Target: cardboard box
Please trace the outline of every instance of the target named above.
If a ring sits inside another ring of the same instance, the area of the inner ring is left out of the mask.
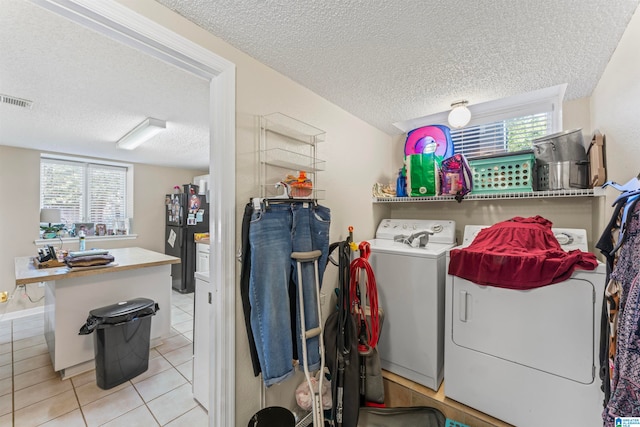
[[[194,233],[194,241],[196,242],[200,241],[204,239],[208,239],[210,237],[209,233]]]
[[[589,149],[590,175],[590,188],[601,186],[606,182],[606,175],[604,153],[604,149],[605,137],[597,129],[593,134]]]

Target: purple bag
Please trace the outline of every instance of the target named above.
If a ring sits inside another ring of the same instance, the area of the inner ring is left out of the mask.
[[[465,195],[472,191],[472,175],[471,170],[463,154],[457,153],[443,160],[441,164],[440,173],[440,187],[442,195],[454,195],[457,201],[460,203]]]

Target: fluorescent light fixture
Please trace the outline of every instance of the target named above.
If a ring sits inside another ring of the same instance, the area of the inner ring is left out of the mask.
[[[465,100],[461,100],[463,101],[458,101],[451,104],[452,109],[448,116],[448,121],[450,125],[454,128],[461,128],[465,126],[470,122],[471,114],[470,110],[466,106],[469,102]]]
[[[166,128],[166,121],[153,118],[146,118],[145,120],[128,133],[116,143],[117,148],[121,149],[132,150],[136,148],[151,138],[162,130]]]

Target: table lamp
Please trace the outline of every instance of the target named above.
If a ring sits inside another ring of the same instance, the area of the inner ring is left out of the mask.
[[[42,208],[40,212],[40,223],[48,223],[49,228],[54,224],[61,222],[61,213],[60,209],[56,208]]]

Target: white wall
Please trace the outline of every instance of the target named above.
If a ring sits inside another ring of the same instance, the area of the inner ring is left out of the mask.
[[[391,171],[390,147],[391,137],[367,124],[296,83],[151,0],[118,0],[123,4],[236,64],[237,69],[236,80],[236,211],[237,229],[236,247],[240,249],[240,229],[243,210],[250,197],[259,196],[257,152],[258,145],[257,116],[276,112],[281,112],[326,131],[326,141],[318,146],[318,156],[327,162],[327,170],[319,175],[319,187],[326,189],[326,198],[320,202],[332,210],[331,241],[343,240],[347,234],[347,226],[355,226],[355,238],[359,241],[372,235],[379,220],[371,206],[371,186],[381,178],[384,171]],[[260,379],[253,377],[239,291],[236,296],[236,425],[246,425],[253,414],[260,409]],[[267,392],[267,405],[294,406],[294,389],[302,380],[299,376],[284,384],[271,387]],[[330,293],[337,284],[336,267],[328,265],[323,283],[323,291]]]
[[[40,202],[39,197],[40,151],[0,145],[0,182],[5,190],[6,201],[0,210],[1,237],[0,252],[0,290],[12,293],[15,289],[14,257],[33,256],[38,252],[33,240],[38,239]],[[136,240],[107,241],[99,245],[105,249],[134,246],[140,247],[164,253],[165,212],[164,195],[172,192],[173,185],[191,182],[193,176],[204,173],[202,171],[134,164],[134,216],[132,224],[132,232],[139,235]],[[0,305],[0,316],[4,313],[43,305],[42,301],[35,304],[31,303],[28,298],[22,298],[19,293],[9,303]],[[27,285],[28,294],[34,299],[40,299],[44,290],[36,284]],[[77,244],[64,243],[63,249],[77,249]],[[58,241],[52,243],[58,248]]]
[[[632,18],[609,62],[591,98],[591,120],[594,129],[598,129],[606,136],[605,149],[607,179],[623,184],[640,173],[640,54],[640,7]],[[612,212],[611,205],[619,193],[611,188],[607,193],[605,220],[609,218]]]
[[[590,120],[590,98],[586,97],[570,101],[563,102],[563,123],[562,130],[569,130],[581,128],[587,145],[590,141],[590,136],[592,135],[593,131]]]
[[[0,146],[0,183],[5,190],[3,198],[5,201],[0,209],[1,242],[0,247],[0,291],[7,291],[11,293],[15,290],[14,257],[19,256],[32,256],[38,253],[33,240],[38,237],[39,227],[39,166],[40,156],[39,152],[12,147]],[[27,306],[28,299],[16,298],[0,306],[0,314],[22,308]],[[30,285],[29,293],[39,298],[43,293],[34,285]]]

